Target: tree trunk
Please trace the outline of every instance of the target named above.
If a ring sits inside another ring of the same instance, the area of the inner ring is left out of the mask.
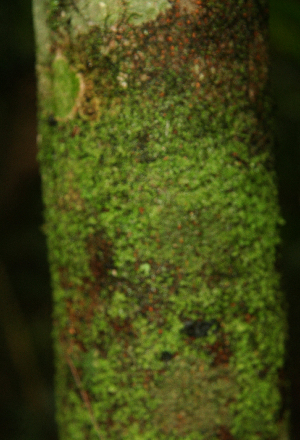
[[[286,326],[283,297],[275,264],[281,219],[279,213],[271,150],[272,146],[267,47],[268,13],[266,0],[102,0],[34,0],[39,90],[39,152],[45,207],[45,232],[47,236],[54,297],[54,336],[56,352],[57,417],[61,440],[180,440],[236,439],[247,440],[287,439],[287,430],[281,392]]]

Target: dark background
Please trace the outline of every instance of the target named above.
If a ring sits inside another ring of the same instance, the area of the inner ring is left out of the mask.
[[[30,0],[2,0],[0,7],[0,325],[0,435],[7,440],[57,440],[54,418],[53,385],[53,358],[51,338],[51,291],[48,271],[45,239],[40,228],[43,222],[40,180],[36,158],[36,104],[34,62],[34,44]],[[290,403],[292,410],[292,440],[300,439],[300,212],[300,0],[270,0],[271,19],[272,77],[274,97],[277,105],[276,118],[276,139],[275,152],[282,212],[287,224],[282,229],[281,269],[283,273],[283,283],[289,307],[290,338],[288,344],[287,377],[291,384]]]

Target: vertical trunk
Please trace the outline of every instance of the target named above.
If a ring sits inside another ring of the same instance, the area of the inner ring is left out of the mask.
[[[47,235],[54,296],[54,335],[56,350],[56,368],[57,418],[62,440],[102,439],[131,440],[200,440],[217,439],[266,440],[287,438],[279,381],[284,355],[285,319],[275,260],[280,220],[271,153],[267,39],[268,13],[266,0],[125,0],[33,0],[38,51],[37,69],[39,80],[39,151],[45,206],[45,231]]]

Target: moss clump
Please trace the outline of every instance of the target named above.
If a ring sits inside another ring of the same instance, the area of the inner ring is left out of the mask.
[[[71,68],[69,63],[66,59],[61,56],[57,56],[54,60],[52,64],[52,71],[53,75],[52,79],[53,83],[53,112],[57,118],[64,119],[62,118],[70,117],[74,111],[74,107],[78,98],[79,91],[80,87],[80,82],[78,77],[75,72]]]
[[[83,438],[120,439],[220,439],[266,440],[278,438],[280,419],[280,396],[276,381],[283,362],[285,322],[278,276],[274,268],[280,223],[268,128],[269,102],[265,92],[267,77],[264,67],[266,52],[261,43],[266,23],[253,9],[228,1],[228,17],[220,2],[207,2],[205,9],[198,1],[192,14],[179,1],[153,21],[134,26],[125,16],[110,29],[93,26],[71,46],[66,38],[54,40],[54,50],[63,52],[68,61],[54,66],[54,91],[63,77],[82,75],[85,90],[71,120],[66,106],[62,116],[56,108],[49,125],[49,109],[42,110],[41,125],[44,140],[40,154],[46,204],[46,222],[55,301],[55,333],[60,360],[58,366],[58,416],[63,439]],[[78,88],[71,86],[67,102],[74,101]],[[199,329],[194,333],[185,331],[186,327]]]

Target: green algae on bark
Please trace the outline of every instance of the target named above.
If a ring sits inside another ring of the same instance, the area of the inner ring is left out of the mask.
[[[136,2],[113,2],[121,12],[92,18],[90,12],[104,2],[63,2],[51,0],[47,2],[51,44],[48,56],[40,59],[40,96],[54,95],[54,99],[41,99],[39,117],[41,169],[45,204],[45,230],[47,235],[54,296],[54,334],[57,357],[57,415],[61,439],[184,440],[232,439],[255,440],[284,439],[285,433],[279,378],[283,366],[285,331],[285,314],[275,263],[280,219],[271,151],[270,99],[268,94],[267,15],[266,1],[162,1],[157,10],[147,1],[151,14],[140,20]],[[59,92],[60,87],[68,102],[60,107]]]

